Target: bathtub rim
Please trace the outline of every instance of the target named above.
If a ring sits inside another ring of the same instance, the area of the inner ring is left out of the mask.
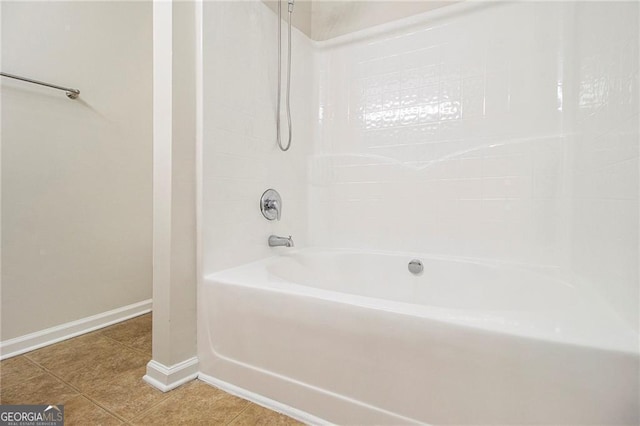
[[[617,313],[608,307],[607,311],[599,310],[603,314],[610,315],[617,325],[616,333],[624,333],[625,337],[614,342],[603,342],[572,336],[555,336],[547,332],[533,330],[525,333],[516,325],[512,324],[504,326],[505,315],[522,312],[518,310],[485,311],[481,310],[473,311],[432,306],[426,306],[324,289],[290,281],[272,275],[266,280],[268,264],[294,255],[319,253],[342,254],[367,254],[389,256],[417,257],[423,259],[464,262],[493,267],[507,267],[533,271],[544,274],[549,271],[557,273],[562,272],[561,268],[544,265],[530,265],[498,260],[448,256],[427,253],[403,252],[345,248],[307,247],[288,250],[284,253],[277,253],[272,256],[209,274],[203,277],[202,285],[206,287],[215,284],[246,287],[258,290],[314,298],[339,304],[355,306],[445,323],[460,327],[507,335],[515,338],[530,339],[594,350],[599,350],[640,357],[640,335],[624,322]],[[594,295],[581,283],[569,283],[551,274],[551,277],[574,289],[594,298]],[[253,279],[247,281],[246,274],[253,274]],[[465,316],[455,315],[464,312]]]

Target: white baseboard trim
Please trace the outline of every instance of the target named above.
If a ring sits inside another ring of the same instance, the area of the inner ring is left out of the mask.
[[[0,359],[4,359],[19,355],[36,349],[105,327],[143,314],[150,312],[152,308],[152,299],[143,301],[95,315],[77,320],[4,341],[0,342]]]
[[[197,356],[170,366],[166,366],[158,362],[151,360],[147,365],[147,374],[142,378],[148,383],[163,392],[167,392],[181,385],[198,377],[199,362]]]
[[[310,425],[330,425],[331,423],[327,421],[303,411],[247,390],[210,376],[200,373],[197,378],[228,393],[250,401],[261,406],[288,416],[305,424]]]

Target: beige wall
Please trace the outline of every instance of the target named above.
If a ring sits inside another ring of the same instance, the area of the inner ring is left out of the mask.
[[[150,2],[2,2],[2,71],[80,88],[82,93],[77,101],[68,100],[62,92],[2,78],[2,321],[2,341],[151,298],[152,142],[152,8]]]

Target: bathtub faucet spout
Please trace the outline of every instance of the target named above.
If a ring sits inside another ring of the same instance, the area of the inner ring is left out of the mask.
[[[294,247],[294,243],[291,236],[287,237],[289,238],[284,237],[280,237],[275,235],[271,235],[268,240],[268,243],[269,247],[280,247],[278,246],[287,247]]]

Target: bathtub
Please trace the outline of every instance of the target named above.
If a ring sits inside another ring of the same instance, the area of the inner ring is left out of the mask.
[[[297,251],[282,249],[280,255],[210,275],[201,284],[199,299],[199,355],[201,379],[310,423],[365,424],[638,424],[639,337],[600,300],[581,288],[575,281],[556,270],[441,257],[340,250],[303,249]],[[417,276],[409,272],[406,264],[416,256],[424,263],[424,271]]]

